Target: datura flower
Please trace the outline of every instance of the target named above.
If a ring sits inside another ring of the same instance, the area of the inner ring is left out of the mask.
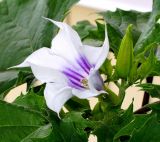
[[[33,73],[35,77],[43,83],[47,83],[44,91],[44,95],[46,102],[47,106],[52,110],[58,113],[58,115],[65,102],[73,96],[84,99],[85,98],[93,97],[105,92],[103,89],[103,82],[98,70],[105,60],[107,56],[109,50],[109,46],[107,32],[105,32],[105,39],[102,47],[94,47],[87,45],[83,45],[77,32],[70,27],[70,26],[65,23],[55,21],[48,19],[50,21],[54,24],[60,28],[58,34],[54,37],[52,41],[51,48],[44,47],[34,52],[28,57],[26,58],[24,62],[15,67],[31,67]]]

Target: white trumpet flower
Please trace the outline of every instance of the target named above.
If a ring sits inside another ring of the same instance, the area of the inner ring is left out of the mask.
[[[31,67],[32,71],[36,78],[42,82],[47,84],[44,91],[44,95],[46,102],[47,106],[52,110],[58,113],[58,115],[65,102],[73,96],[77,96],[79,98],[87,98],[95,96],[105,92],[103,89],[103,82],[100,75],[99,76],[98,70],[105,60],[108,54],[109,50],[109,44],[108,39],[107,32],[105,32],[105,39],[102,47],[94,47],[86,45],[83,45],[77,32],[70,27],[70,26],[65,23],[55,21],[48,19],[50,21],[54,24],[60,28],[59,32],[53,39],[51,48],[44,47],[38,50],[33,53],[28,57],[27,57],[25,61],[16,67]]]

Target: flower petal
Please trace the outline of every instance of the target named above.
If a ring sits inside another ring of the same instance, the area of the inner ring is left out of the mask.
[[[77,97],[81,99],[84,99],[92,97],[99,95],[97,91],[97,93],[91,92],[91,90],[86,90],[88,89],[84,90],[72,89],[72,94]]]
[[[104,85],[103,87],[104,84],[102,79],[98,71],[94,69],[93,68],[90,72],[88,79],[88,84],[91,91],[97,93],[97,92],[105,90],[104,89]]]
[[[63,106],[67,100],[68,100],[73,96],[71,92],[71,88],[63,85],[62,84],[54,83],[48,83],[47,82],[46,87],[44,91],[44,95],[48,108],[49,108],[54,111],[58,113],[58,115],[60,111]]]
[[[18,67],[22,67],[24,63],[25,64],[36,64],[34,65],[45,67],[54,69],[59,70],[63,69],[64,66],[65,68],[65,64],[68,68],[69,64],[70,63],[67,63],[64,59],[59,56],[56,55],[52,53],[51,49],[44,47],[34,52],[28,57],[27,58],[23,63],[17,66]]]
[[[62,73],[60,71],[45,67],[38,66],[34,64],[31,64],[30,62],[30,66],[35,77],[43,83],[47,83],[51,82],[60,83],[67,84],[68,81],[67,80],[66,76]]]
[[[16,67],[26,67],[30,66],[32,70],[35,77],[43,83],[44,82],[66,82],[67,79],[66,78],[61,72],[64,68],[65,66],[69,67],[70,66],[65,60],[60,57],[55,55],[52,52],[51,54],[51,49],[47,48],[41,48],[30,55],[22,64],[15,66]]]
[[[109,50],[109,44],[107,32],[106,27],[105,30],[105,39],[102,47],[96,47],[85,45],[84,46],[83,50],[85,55],[90,62],[91,64],[95,65],[95,69],[98,70],[101,66],[107,57]]]
[[[84,45],[83,50],[85,55],[89,61],[92,65],[96,65],[96,64],[101,53],[102,47],[95,47],[87,45]]]
[[[57,35],[53,38],[52,42],[52,46],[51,48],[55,54],[59,55],[67,59],[68,60],[69,60],[73,63],[77,64],[76,61],[76,59],[78,59],[80,55],[82,46],[81,40],[77,32],[70,27],[70,26],[65,23],[55,21],[51,19],[45,18],[46,19],[50,21],[60,28],[60,29]]]

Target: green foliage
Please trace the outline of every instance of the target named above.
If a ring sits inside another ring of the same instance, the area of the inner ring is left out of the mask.
[[[45,101],[43,96],[37,95],[39,94],[32,91],[34,90],[32,90],[27,93],[27,94],[19,96],[14,102],[14,104],[16,104],[20,106],[24,106],[23,107],[38,111],[42,111],[44,109],[45,111],[46,106]],[[40,93],[43,94],[43,92]]]
[[[100,69],[100,72],[103,74],[107,75],[107,81],[110,81],[111,79],[111,78],[113,71],[113,67],[111,63],[111,60],[106,59],[106,60]]]
[[[100,13],[104,18],[104,19],[108,26],[108,30],[110,42],[111,48],[114,51],[115,55],[115,57],[118,53],[119,48],[120,46],[121,40],[125,33],[126,28],[131,24],[133,25],[133,42],[134,46],[139,37],[141,33],[142,33],[150,15],[150,13],[142,13],[134,11],[126,11],[118,9],[114,12],[110,12],[110,11]]]
[[[4,70],[8,68],[9,67],[16,65],[22,62],[26,57],[39,48],[44,47],[50,47],[51,40],[54,35],[56,34],[57,30],[57,28],[47,21],[42,18],[42,16],[55,19],[56,20],[63,20],[65,15],[68,10],[73,4],[74,3],[78,1],[79,0],[33,0],[3,0],[0,4],[0,29],[1,33],[0,38],[0,70]],[[8,43],[9,40],[9,45]]]
[[[5,93],[6,92],[7,92],[15,85],[16,79],[18,76],[18,72],[16,71],[3,71],[5,72],[0,72],[0,99]]]
[[[133,105],[129,105],[131,106],[125,111],[122,111],[122,112],[118,109],[113,108],[111,109],[107,109],[105,113],[104,114],[104,119],[101,121],[100,121],[95,130],[94,134],[96,134],[98,138],[98,142],[109,142],[113,141],[114,136],[120,129],[121,128],[123,127],[132,120],[133,116]]]
[[[116,65],[112,65],[111,60],[107,59],[98,72],[106,77],[104,80],[105,84],[104,89],[107,92],[98,96],[98,102],[92,111],[88,100],[74,97],[65,104],[66,112],[62,109],[60,113],[60,119],[56,113],[47,108],[44,97],[44,93],[45,84],[35,87],[31,86],[35,78],[29,69],[20,70],[12,70],[6,71],[7,68],[22,62],[26,57],[36,50],[44,46],[49,47],[52,39],[58,30],[54,25],[43,19],[42,16],[54,19],[60,21],[64,19],[70,7],[79,0],[4,0],[0,2],[0,29],[1,33],[0,38],[0,113],[0,141],[3,142],[87,142],[90,134],[96,135],[99,142],[156,142],[160,141],[160,136],[159,134],[160,126],[159,122],[160,118],[160,102],[144,106],[142,110],[149,107],[150,113],[142,114],[133,114],[133,103],[125,110],[120,109],[123,101],[126,94],[126,89],[132,85],[135,84],[144,91],[148,92],[151,97],[160,98],[160,85],[149,83],[141,84],[142,80],[148,77],[160,76],[160,61],[157,59],[156,54],[160,40],[160,27],[159,23],[160,7],[158,0],[154,0],[153,13],[142,13],[134,11],[125,11],[118,9],[114,12],[109,11],[100,13],[104,18],[96,21],[96,27],[87,21],[82,21],[77,23],[74,28],[79,34],[84,44],[96,46],[102,46],[104,39],[104,21],[107,25],[108,35],[109,38],[110,50],[114,55],[117,60]],[[3,101],[6,94],[13,88],[27,82],[27,93],[20,96],[12,103],[10,104]],[[108,88],[107,83],[113,83],[117,86],[119,90],[118,94]]]
[[[91,23],[87,21],[80,21],[82,22],[78,22],[77,25],[73,26],[73,27],[79,34],[84,44],[86,44],[94,46],[101,46],[103,43],[105,37],[104,36],[105,28],[104,30],[104,25],[100,23],[97,21],[96,20],[97,27],[93,26],[92,24],[91,26]]]
[[[143,89],[140,90],[143,90],[149,93],[152,97],[156,98],[160,98],[160,85],[153,84],[149,83],[145,83],[143,84],[137,85]]]
[[[153,43],[159,43],[160,39],[160,24],[157,22],[160,17],[159,18],[160,12],[160,5],[159,0],[154,0],[153,5],[153,10],[148,21],[144,27],[144,32],[141,33],[143,34],[141,34],[139,39],[138,40],[138,41],[135,46],[135,53],[137,54],[143,52],[147,46],[148,45],[152,44]]]
[[[91,129],[94,125],[94,123],[89,122],[91,121],[86,120],[83,118],[81,113],[77,112],[72,112],[68,114],[62,119],[62,120],[60,124],[60,128],[63,134],[64,138],[66,142],[70,141],[71,142],[87,142],[88,140],[87,135],[87,131],[86,133],[85,129],[88,130],[85,128],[89,128]]]
[[[84,99],[80,99],[76,97],[71,98],[68,102],[67,100],[67,103],[65,105],[66,108],[70,111],[79,111],[90,110],[90,108],[89,101]]]
[[[2,101],[0,101],[0,136],[1,142],[9,142],[11,141],[16,142],[21,140],[34,131],[38,128],[46,123],[46,118],[44,117],[39,113],[35,111],[19,106],[11,104],[6,103]]]

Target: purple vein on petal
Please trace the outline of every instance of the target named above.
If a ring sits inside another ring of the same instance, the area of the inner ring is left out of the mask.
[[[79,83],[81,82],[76,82],[75,80],[69,79],[71,87],[78,89],[80,89],[85,88]]]
[[[75,76],[80,78],[84,78],[84,76],[79,73],[78,72],[73,70],[74,69],[67,68],[66,67],[64,71],[69,72],[69,73],[74,75]]]
[[[86,73],[89,74],[89,72],[92,66],[91,66],[86,58],[82,56],[80,56],[80,57],[77,61],[77,62]]]
[[[81,58],[80,58],[86,67],[90,70],[92,67],[88,61],[85,56],[81,56]]]
[[[72,78],[78,81],[80,81],[82,77],[81,77],[76,74],[72,72],[70,72],[66,70],[62,72],[67,76],[67,77]]]

